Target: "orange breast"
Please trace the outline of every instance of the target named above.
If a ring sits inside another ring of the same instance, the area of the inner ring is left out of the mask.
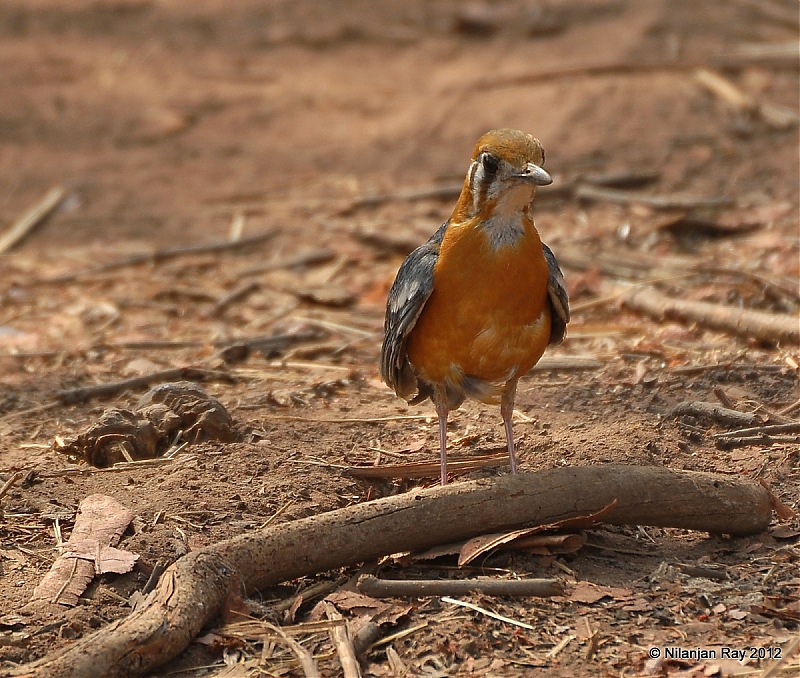
[[[434,289],[409,337],[408,356],[413,366],[424,380],[436,383],[448,381],[457,386],[464,374],[487,382],[503,382],[513,375],[520,376],[532,368],[546,349],[550,332],[550,314],[547,299],[548,266],[542,252],[542,244],[532,223],[528,223],[522,236],[513,244],[494,249],[484,229],[470,224],[451,226],[446,233],[434,273]]]

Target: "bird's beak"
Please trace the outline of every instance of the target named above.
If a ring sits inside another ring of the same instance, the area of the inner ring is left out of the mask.
[[[545,186],[551,184],[553,180],[549,173],[541,167],[532,163],[528,163],[526,167],[517,177],[529,181],[538,186]]]

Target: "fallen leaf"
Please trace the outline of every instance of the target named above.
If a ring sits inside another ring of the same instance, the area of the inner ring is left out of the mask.
[[[644,598],[639,597],[635,599],[632,603],[626,604],[621,608],[625,611],[640,612],[649,611],[652,607],[651,602]]]
[[[547,531],[552,531],[568,529],[585,529],[598,522],[610,513],[617,504],[615,500],[598,511],[575,518],[571,518],[553,523],[526,528],[505,533],[498,533],[480,536],[466,542],[461,550],[458,565],[463,566],[471,562],[481,555],[501,546],[510,544],[516,540],[529,537],[535,534]]]
[[[770,535],[778,539],[793,539],[799,535],[800,535],[800,529],[793,527],[790,525],[777,525],[769,531]]]
[[[325,600],[334,604],[339,610],[351,612],[355,614],[363,614],[367,613],[376,614],[384,611],[392,607],[392,604],[352,591],[341,590],[332,593],[327,596]]]
[[[590,582],[578,582],[568,597],[570,601],[588,604],[592,604],[602,599],[607,597],[619,600],[632,597],[633,593],[630,589],[619,587],[608,587],[594,584]]]
[[[759,482],[769,494],[773,509],[778,517],[783,520],[788,520],[795,517],[795,512],[787,505],[778,498],[770,489],[764,478],[759,478]]]

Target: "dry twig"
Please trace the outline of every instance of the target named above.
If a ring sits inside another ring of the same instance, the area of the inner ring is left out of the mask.
[[[53,188],[45,195],[43,199],[18,218],[0,237],[0,254],[9,251],[26,237],[38,226],[44,222],[47,218],[61,203],[65,195],[65,189],[59,186]]]
[[[335,257],[336,253],[327,247],[301,252],[293,256],[246,269],[238,273],[239,278],[262,274],[277,270],[318,264],[327,262],[331,260]]]
[[[464,601],[454,599],[448,596],[442,596],[441,601],[453,604],[473,610],[479,613],[505,623],[509,624],[530,630],[535,631],[537,628],[531,625],[491,611],[474,604]]]
[[[700,85],[722,100],[736,112],[758,115],[771,127],[778,129],[786,129],[796,124],[800,118],[796,110],[761,101],[745,93],[728,79],[708,69],[698,69],[695,74],[695,78]]]
[[[394,580],[380,579],[371,575],[366,575],[359,578],[357,585],[359,592],[372,597],[397,597],[420,596],[467,595],[473,591],[492,596],[510,596],[521,597],[526,596],[547,597],[564,595],[564,586],[558,579],[536,579],[498,580],[486,578],[450,580]]]
[[[139,389],[149,386],[154,383],[184,380],[191,381],[201,381],[213,377],[231,380],[232,376],[226,372],[189,367],[172,368],[113,382],[57,391],[56,398],[63,404],[73,404],[83,402],[95,398],[113,396],[125,391]]]
[[[432,462],[424,461],[361,467],[351,466],[345,467],[347,473],[357,478],[368,479],[378,479],[401,478],[405,479],[435,477],[440,469],[440,461]],[[458,458],[448,459],[448,468],[451,473],[459,473],[501,466],[507,464],[507,453],[499,454],[482,455],[468,458]]]
[[[690,209],[702,207],[719,207],[731,204],[731,200],[727,198],[706,198],[693,196],[673,195],[645,195],[636,191],[631,191],[600,187],[587,184],[578,184],[573,193],[578,199],[594,201],[604,201],[619,204],[642,204],[659,210],[682,209]]]
[[[21,479],[25,474],[21,471],[16,471],[5,481],[0,489],[0,499],[2,499],[11,489],[15,483]]]
[[[671,411],[672,417],[691,416],[706,420],[710,420],[728,426],[752,426],[763,421],[762,417],[753,413],[747,413],[718,406],[712,403],[699,401],[689,401],[677,404]]]
[[[698,62],[687,61],[679,62],[674,60],[655,62],[640,62],[632,60],[561,67],[509,76],[487,78],[471,85],[472,91],[522,86],[538,83],[569,79],[656,73],[686,73],[709,65],[724,68],[740,68],[752,63],[773,64],[779,66],[785,65],[797,68],[797,44],[792,42],[773,45],[750,46],[750,49],[741,48]]]
[[[800,636],[797,636],[782,647],[783,652],[781,654],[780,658],[777,658],[770,662],[764,669],[760,677],[761,678],[771,678],[776,675],[781,671],[781,667],[795,654],[800,646]]]
[[[311,653],[298,642],[277,625],[270,624],[265,622],[265,626],[272,629],[283,641],[291,650],[297,658],[303,671],[305,678],[320,678],[319,668]]]
[[[53,277],[37,280],[32,284],[61,284],[71,282],[92,274],[149,263],[154,263],[185,256],[216,253],[241,249],[246,249],[271,239],[279,233],[279,229],[273,229],[238,240],[228,240],[212,243],[177,247],[154,251],[150,253],[136,254],[85,269]]]
[[[333,643],[336,648],[343,673],[344,678],[361,678],[361,671],[353,644],[350,638],[347,626],[344,622],[342,615],[338,612],[332,603],[326,601],[323,603],[327,618],[332,621],[338,621],[342,623],[330,627],[329,634]]]
[[[800,421],[786,424],[779,424],[762,426],[715,434],[715,447],[724,450],[755,445],[769,446],[780,443],[800,443]]]
[[[253,293],[259,290],[260,286],[259,282],[250,282],[233,290],[218,300],[205,314],[206,317],[216,317],[222,314],[230,306],[243,300]]]
[[[753,310],[727,306],[706,302],[671,298],[652,288],[637,287],[631,290],[622,297],[624,305],[634,310],[643,312],[656,318],[673,317],[686,321],[695,322],[711,328],[747,338],[773,342],[800,344],[800,326],[796,316],[782,315]]]
[[[800,433],[800,422],[794,422],[786,424],[766,425],[746,428],[715,434],[716,438],[743,436],[751,436],[796,433]]]

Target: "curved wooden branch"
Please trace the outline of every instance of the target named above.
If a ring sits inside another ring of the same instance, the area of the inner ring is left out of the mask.
[[[601,510],[616,499],[616,507],[604,519],[611,524],[641,524],[740,535],[756,533],[770,525],[772,498],[764,487],[734,477],[650,467],[607,465],[601,466],[559,468],[536,473],[459,483],[405,493],[270,527],[258,533],[242,535],[188,554],[169,567],[141,610],[11,673],[17,676],[131,676],[144,674],[179,654],[206,624],[221,612],[228,594],[242,585],[248,592],[298,577],[372,559],[393,552],[424,549],[482,534],[537,524],[547,524]]]

